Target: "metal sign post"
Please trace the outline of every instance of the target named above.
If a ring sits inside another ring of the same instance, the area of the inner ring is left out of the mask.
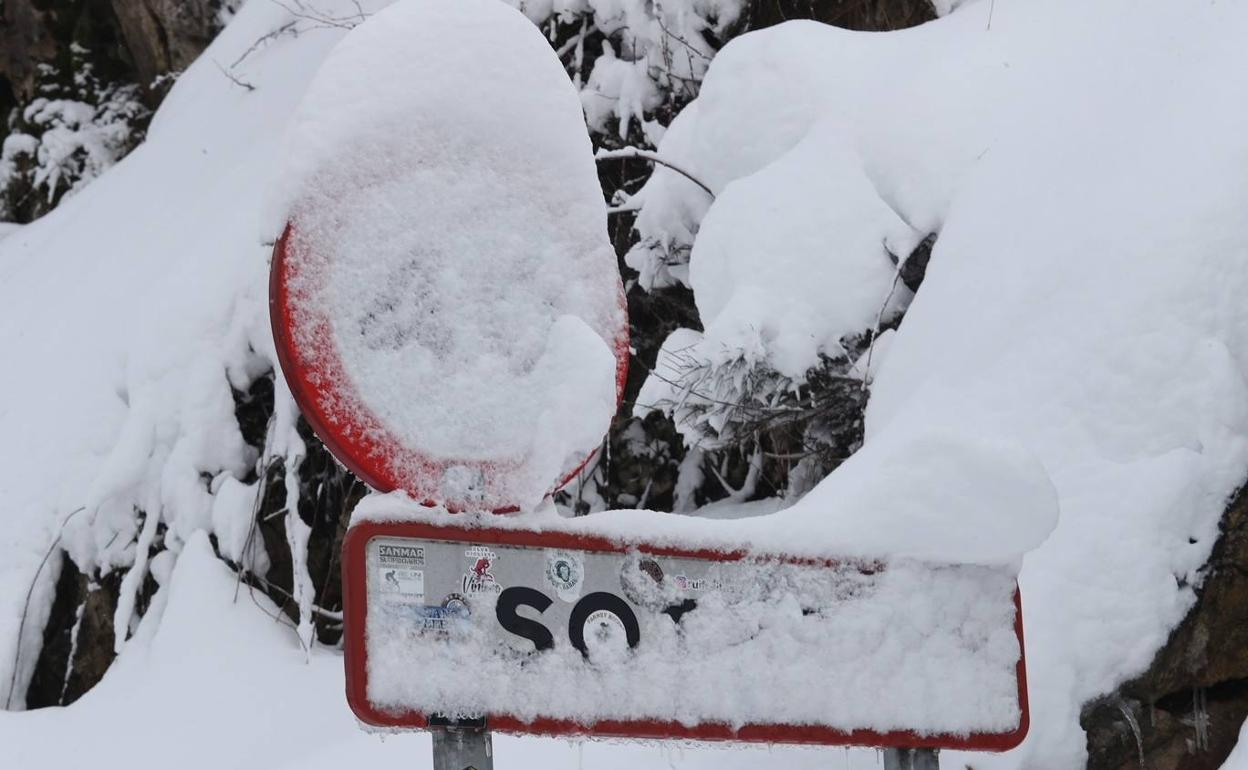
[[[910,749],[888,748],[883,751],[884,763],[884,770],[939,770],[939,764],[938,751],[934,749]]]
[[[432,740],[433,770],[493,770],[493,756],[491,736],[484,720],[444,720],[435,716],[430,718]]]

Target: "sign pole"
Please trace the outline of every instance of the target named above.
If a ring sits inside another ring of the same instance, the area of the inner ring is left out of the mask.
[[[433,770],[494,770],[491,735],[485,724],[485,720],[449,720],[431,716],[430,722],[432,738]]]
[[[939,770],[938,750],[932,749],[910,749],[886,748],[883,753],[885,770]]]

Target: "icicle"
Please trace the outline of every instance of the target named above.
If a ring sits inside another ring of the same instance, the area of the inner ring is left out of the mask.
[[[299,490],[299,468],[303,458],[302,454],[288,454],[285,463],[286,513],[285,525],[287,542],[291,553],[292,565],[292,592],[299,610],[298,635],[306,653],[310,652],[313,634],[313,622],[312,618],[314,591],[307,565],[307,546],[311,530],[298,514]]]
[[[1134,737],[1137,749],[1140,768],[1145,768],[1145,755],[1141,730],[1139,725],[1132,710],[1127,703],[1119,702],[1118,707],[1128,724]]]
[[[159,517],[158,510],[146,512],[143,526],[136,544],[134,563],[124,576],[120,589],[118,603],[113,619],[114,641],[114,653],[120,654],[128,638],[137,595],[147,574],[149,552],[156,533],[156,525]]]
[[[125,575],[120,586],[118,602],[113,618],[114,642],[114,653],[120,655],[128,639],[138,593],[148,573],[148,562],[151,547],[154,541],[162,511],[161,494],[161,474],[169,455],[168,450],[159,450],[152,455],[149,461],[144,504],[144,522],[135,546],[134,562]]]
[[[64,705],[70,679],[74,669],[74,662],[77,652],[81,627],[85,613],[86,597],[78,606],[75,616],[75,621],[70,634],[70,648],[67,659],[65,672],[58,700],[59,705]],[[99,587],[93,583],[88,585],[86,596]]]
[[[297,633],[306,655],[310,654],[314,631],[313,619],[315,591],[307,566],[307,548],[311,529],[299,516],[300,482],[299,470],[306,453],[306,446],[297,430],[298,411],[288,390],[283,387],[275,395],[274,428],[274,452],[285,456],[284,474],[286,516],[285,521],[286,539],[291,554],[292,572],[292,594],[299,611]]]
[[[1199,751],[1209,751],[1209,729],[1211,721],[1207,708],[1207,690],[1202,687],[1194,687],[1193,692],[1193,709],[1192,724],[1195,734],[1195,749]]]
[[[684,458],[678,466],[675,488],[675,499],[673,510],[678,513],[687,513],[697,508],[696,493],[697,489],[701,487],[705,477],[703,469],[704,456],[702,449],[694,447],[688,450]]]

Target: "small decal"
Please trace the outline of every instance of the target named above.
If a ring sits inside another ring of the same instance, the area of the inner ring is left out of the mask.
[[[409,546],[387,545],[379,545],[378,552],[380,562],[385,566],[423,567],[425,563],[423,546]]]
[[[416,617],[419,623],[418,631],[423,634],[432,634],[440,637],[444,637],[463,624],[468,619],[468,610],[462,605],[454,608],[432,605],[426,605],[416,608]]]
[[[713,587],[718,588],[718,583],[710,581],[705,578],[689,578],[687,575],[677,575],[673,578],[675,585],[680,589],[684,590],[699,591],[704,589]]]
[[[564,551],[548,551],[547,555],[545,572],[547,581],[555,590],[561,601],[574,602],[580,595],[583,584],[584,572],[583,562],[580,555],[574,552]]]
[[[648,558],[640,560],[639,569],[648,576],[656,583],[662,584],[664,574],[662,568],[656,560]]]
[[[600,636],[616,633],[625,634],[625,627],[621,619],[613,612],[609,610],[596,610],[587,617],[586,625],[587,630]]]
[[[465,556],[473,560],[469,572],[464,575],[462,581],[462,591],[468,595],[483,593],[497,593],[501,591],[501,587],[497,582],[491,571],[493,565],[497,558],[497,554],[483,546],[472,546],[465,551]]]
[[[601,609],[593,612],[586,619],[583,626],[583,635],[584,653],[593,661],[599,663],[619,658],[631,648],[627,627],[623,620],[613,611]]]
[[[378,587],[388,601],[399,601],[424,603],[424,576],[422,570],[387,566],[378,566]]]
[[[643,606],[655,611],[661,611],[667,604],[669,599],[667,595],[673,588],[666,583],[662,567],[654,558],[632,553],[623,563],[620,574],[621,589],[626,597],[635,604]]]

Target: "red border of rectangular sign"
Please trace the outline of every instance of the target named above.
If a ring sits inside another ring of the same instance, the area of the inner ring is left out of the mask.
[[[345,636],[346,695],[351,709],[362,722],[376,727],[429,729],[428,715],[412,711],[395,714],[376,709],[367,699],[366,596],[366,546],[373,538],[385,536],[457,541],[461,542],[619,552],[635,549],[651,555],[733,561],[744,558],[746,553],[673,548],[621,543],[604,537],[571,533],[487,528],[466,528],[410,522],[363,522],[350,528],[344,538],[342,563]],[[934,748],[983,751],[1006,751],[1019,745],[1027,734],[1029,726],[1021,599],[1016,588],[1015,596],[1016,612],[1015,629],[1021,650],[1017,668],[1020,715],[1019,727],[1008,733],[939,734],[921,735],[912,731],[877,732],[868,730],[841,731],[816,725],[752,724],[736,727],[721,723],[704,723],[690,726],[678,722],[651,720],[603,720],[589,726],[565,719],[539,718],[528,722],[506,715],[486,715],[486,725],[493,731],[554,736],[582,736],[709,741],[729,741],[909,748]]]

